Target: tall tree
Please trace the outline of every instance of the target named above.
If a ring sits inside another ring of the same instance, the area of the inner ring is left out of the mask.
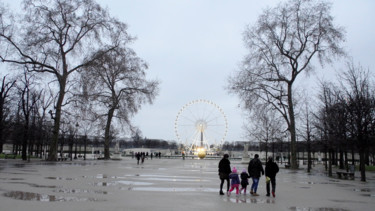
[[[22,112],[24,119],[22,145],[22,158],[23,160],[27,160],[27,147],[30,146],[30,122],[31,118],[35,119],[35,107],[41,96],[41,91],[36,90],[35,76],[31,74],[30,74],[25,70],[23,77],[18,86],[19,98],[20,100],[19,105],[22,111]]]
[[[129,38],[126,31],[127,27],[125,24],[110,16],[109,13],[93,0],[53,0],[49,1],[39,0],[25,0],[23,3],[23,15],[20,15],[20,20],[11,20],[11,15],[1,15],[0,36],[0,44],[5,50],[0,51],[0,61],[29,66],[29,70],[50,76],[52,81],[56,83],[56,87],[59,91],[54,106],[54,118],[53,138],[50,146],[48,160],[57,160],[57,147],[62,109],[62,107],[68,103],[69,90],[72,75],[92,61],[85,59],[100,48],[104,53],[128,42]],[[115,35],[116,40],[112,40]],[[93,60],[98,57],[92,57]]]
[[[329,63],[333,57],[343,55],[344,53],[340,45],[344,38],[344,30],[334,25],[333,18],[330,13],[331,8],[331,4],[324,1],[312,0],[288,0],[290,1],[280,3],[277,7],[266,9],[258,18],[257,22],[252,26],[248,27],[244,33],[244,40],[249,52],[243,62],[242,69],[233,76],[229,78],[229,90],[238,95],[248,109],[254,109],[256,105],[262,104],[266,107],[275,109],[282,115],[287,125],[290,136],[291,168],[297,168],[296,145],[296,127],[294,105],[293,86],[298,76],[303,72],[311,72],[313,68],[312,62],[313,58],[317,57],[321,64]]]
[[[14,88],[16,83],[16,79],[8,79],[7,76],[3,76],[1,81],[0,94],[0,153],[2,153],[3,149],[3,145],[5,141],[4,130],[5,132],[6,126],[7,115],[9,112],[9,106],[10,108],[9,101],[9,96],[12,89],[13,88]]]
[[[97,114],[104,119],[105,123],[104,136],[104,159],[110,159],[109,149],[111,140],[110,135],[112,123],[114,118],[119,120],[123,128],[131,126],[130,118],[140,109],[142,104],[147,103],[152,103],[158,91],[158,86],[159,82],[151,80],[147,80],[145,70],[147,66],[135,53],[134,51],[128,48],[116,48],[118,49],[105,53],[100,52],[92,57],[100,56],[86,68],[85,77],[89,80],[90,86],[83,82],[83,86],[90,89],[84,92],[90,92],[94,103],[98,103],[97,110]]]
[[[360,159],[360,163],[361,181],[366,181],[365,166],[366,157],[370,141],[371,129],[372,125],[375,120],[375,100],[373,84],[373,79],[369,73],[369,71],[364,69],[361,65],[354,65],[353,62],[349,62],[347,72],[346,70],[342,76],[342,87],[346,94],[347,99],[347,103],[348,115],[350,131],[353,131],[351,135],[356,141],[359,152]]]

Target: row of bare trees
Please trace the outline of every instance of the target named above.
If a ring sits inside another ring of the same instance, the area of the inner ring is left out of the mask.
[[[369,161],[370,157],[375,158],[374,148],[375,150],[375,85],[374,76],[370,72],[359,65],[354,65],[352,61],[347,64],[347,70],[340,75],[340,83],[336,84],[327,82],[322,83],[320,95],[319,95],[321,103],[318,110],[315,115],[316,119],[315,125],[317,132],[322,142],[327,149],[331,161],[334,152],[339,152],[339,167],[344,168],[348,166],[348,160],[354,160],[355,153],[359,153],[359,167],[361,174],[361,180],[366,182],[365,165],[370,165]],[[330,163],[329,164],[329,174],[332,174]],[[353,157],[348,159],[348,153]]]
[[[348,54],[341,45],[345,38],[345,30],[334,23],[334,18],[331,14],[331,3],[327,1],[313,0],[289,0],[271,8],[265,9],[254,24],[249,26],[243,34],[245,45],[248,49],[248,53],[244,59],[239,70],[229,77],[227,90],[240,98],[242,107],[249,112],[248,118],[250,123],[245,127],[248,135],[254,140],[262,142],[267,147],[269,142],[286,141],[290,142],[290,164],[293,169],[298,168],[297,157],[297,140],[306,141],[306,150],[311,151],[312,141],[321,143],[325,148],[330,161],[338,149],[342,158],[351,148],[351,156],[359,152],[360,158],[361,179],[365,182],[365,162],[369,157],[370,147],[373,147],[374,107],[373,89],[374,83],[370,80],[372,76],[361,67],[349,62],[345,71],[341,72],[338,85],[333,85],[334,81],[322,83],[322,92],[320,96],[321,105],[314,105],[311,94],[302,94],[303,84],[298,86],[296,84],[302,73],[310,74],[315,72],[315,66],[318,62],[322,65],[332,63],[337,58],[347,58]],[[307,170],[311,169],[310,161]]]
[[[0,5],[0,60],[10,65],[10,72],[15,73],[21,69],[30,74],[25,74],[25,77],[35,77],[35,80],[26,87],[38,87],[39,92],[47,92],[52,98],[52,103],[43,111],[49,110],[50,118],[53,122],[53,134],[49,146],[48,160],[53,161],[57,160],[57,152],[62,123],[69,123],[74,126],[79,122],[81,133],[86,134],[96,128],[96,133],[103,136],[105,140],[105,159],[109,159],[109,146],[112,134],[121,129],[129,131],[133,130],[130,123],[131,117],[140,109],[143,104],[152,102],[158,92],[158,81],[146,79],[145,71],[147,66],[128,45],[135,39],[127,33],[126,24],[110,16],[109,12],[93,0],[79,0],[75,1],[63,0],[44,1],[40,0],[27,0],[23,2],[21,14],[15,14],[3,5]],[[25,89],[23,117],[26,125],[34,103]]]

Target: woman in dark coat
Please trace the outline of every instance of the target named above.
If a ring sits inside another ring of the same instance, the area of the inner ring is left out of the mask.
[[[269,157],[267,163],[266,162],[265,172],[265,176],[270,178],[270,181],[266,183],[267,196],[270,196],[270,182],[272,186],[272,193],[273,197],[275,197],[276,179],[276,174],[278,173],[279,169],[278,165],[274,162],[272,157]]]
[[[229,190],[230,183],[229,179],[229,175],[231,172],[230,162],[228,158],[229,158],[229,156],[228,154],[224,154],[223,158],[220,161],[218,167],[219,176],[221,181],[220,188],[220,195],[224,195],[223,190],[222,190],[225,179],[227,182],[227,193]]]

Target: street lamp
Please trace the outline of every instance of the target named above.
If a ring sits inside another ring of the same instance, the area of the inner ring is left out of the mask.
[[[77,159],[77,147],[78,137],[77,139],[78,135],[78,133],[77,135],[79,125],[78,122],[77,122],[75,126],[76,126],[76,138],[75,142],[76,140],[75,145],[75,154],[74,159]]]

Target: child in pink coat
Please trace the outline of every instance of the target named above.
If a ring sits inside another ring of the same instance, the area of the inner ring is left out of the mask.
[[[239,193],[239,189],[240,181],[239,176],[237,172],[237,170],[234,166],[232,172],[232,173],[229,174],[229,177],[231,181],[231,188],[228,192],[228,197],[232,191],[233,191],[235,187],[236,188],[236,192],[237,196]]]

